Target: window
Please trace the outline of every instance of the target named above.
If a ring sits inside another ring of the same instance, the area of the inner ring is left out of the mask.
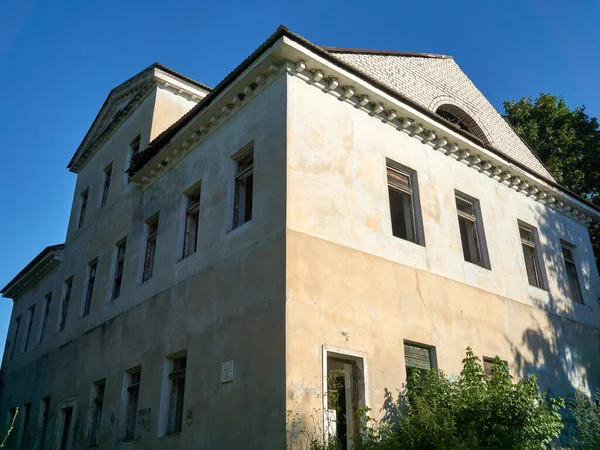
[[[35,308],[36,308],[35,304],[29,308],[28,313],[28,323],[23,348],[23,352],[26,352],[28,348],[33,323],[35,315]]]
[[[88,264],[88,271],[87,285],[85,293],[84,303],[82,313],[82,317],[89,315],[93,293],[96,275],[97,267],[97,259]]]
[[[531,227],[523,225],[519,225],[519,232],[521,240],[527,276],[530,285],[540,288],[543,288],[543,284],[540,270],[539,259],[537,252],[535,230]]]
[[[200,195],[200,187],[194,189],[186,195],[186,201],[185,224],[183,240],[183,244],[182,259],[187,257],[196,252],[197,247],[199,215]]]
[[[124,266],[125,260],[126,244],[126,240],[124,239],[117,245],[116,254],[116,261],[115,266],[114,281],[112,293],[112,300],[117,299],[120,295],[123,273]]]
[[[490,145],[490,143],[483,131],[476,121],[464,111],[455,105],[445,104],[438,107],[436,111],[436,114],[467,132],[477,137],[486,145]]]
[[[15,331],[13,345],[11,349],[10,360],[12,360],[13,359],[19,336],[21,319],[21,316],[18,316],[15,320]]]
[[[456,203],[460,233],[464,258],[464,260],[483,267],[490,268],[485,264],[483,251],[483,236],[480,217],[477,201],[461,194],[456,193]]]
[[[500,364],[493,358],[487,357],[483,357],[483,367],[485,376],[488,380],[492,379],[493,373],[496,370],[507,370],[507,363],[504,361],[501,362],[505,365]]]
[[[410,377],[413,370],[427,371],[435,368],[434,348],[420,344],[410,343],[404,342],[405,365],[406,367],[407,381]]]
[[[394,163],[388,162],[387,168],[388,191],[393,235],[402,239],[423,245],[420,237],[420,231],[417,226],[417,218],[415,212],[415,202],[416,202],[414,189],[416,174],[412,171],[400,167]]]
[[[106,204],[108,197],[109,190],[111,181],[112,171],[112,163],[110,163],[104,170],[102,187],[101,198],[101,202],[100,206],[102,207]]]
[[[154,263],[155,257],[157,240],[158,224],[158,214],[153,219],[146,224],[147,232],[146,248],[145,253],[142,280],[144,282],[151,278],[153,274]]]
[[[562,243],[562,252],[567,274],[568,283],[567,289],[571,296],[573,300],[579,303],[583,303],[583,299],[581,290],[578,278],[577,269],[575,261],[573,254],[574,247],[570,244]]]
[[[72,419],[73,413],[73,406],[66,406],[60,409],[60,423],[61,425],[59,429],[59,450],[68,450],[70,442],[71,426]]]
[[[50,312],[51,302],[52,298],[52,294],[50,291],[45,297],[45,306],[41,324],[40,327],[39,337],[38,342],[42,342],[43,340]]]
[[[39,423],[39,427],[40,433],[38,443],[38,448],[42,449],[47,447],[44,446],[46,438],[49,419],[50,403],[50,397],[46,397],[42,399],[40,407]]]
[[[135,430],[137,419],[137,412],[139,400],[139,396],[141,377],[141,369],[137,368],[126,372],[126,382],[127,386],[126,391],[125,410],[125,426],[124,441],[130,441],[134,439],[135,435]]]
[[[65,327],[69,309],[73,281],[73,277],[72,277],[65,281],[64,286],[64,290],[62,302],[61,306],[61,310],[59,326],[59,331],[63,331]]]
[[[80,212],[79,217],[78,228],[82,227],[84,223],[87,206],[88,196],[89,190],[87,187],[83,192],[80,197]]]
[[[236,159],[236,165],[233,210],[233,219],[232,230],[251,220],[252,216],[253,184],[253,148],[252,147]]]
[[[166,427],[165,434],[169,434],[180,433],[182,428],[183,404],[184,395],[187,360],[186,356],[170,358],[171,370],[168,377],[168,399],[166,421]]]
[[[18,437],[18,443],[17,447],[20,449],[25,449],[29,448],[28,444],[27,429],[29,424],[31,412],[31,403],[25,403],[23,410],[23,417]]]
[[[105,388],[105,379],[93,382],[92,388],[91,405],[91,419],[89,441],[89,446],[94,446],[98,445],[103,405]]]
[[[124,178],[124,184],[127,184],[129,181],[129,175],[127,172],[131,166],[134,161],[140,150],[141,135],[137,135],[131,143],[129,144],[127,161],[126,165],[126,170]]]

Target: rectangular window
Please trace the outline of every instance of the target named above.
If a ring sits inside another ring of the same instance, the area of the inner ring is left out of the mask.
[[[126,244],[126,240],[124,238],[117,246],[114,279],[112,294],[112,300],[116,299],[120,296],[122,280],[125,260]]]
[[[170,358],[171,370],[169,374],[168,385],[168,404],[166,420],[166,434],[180,433],[182,428],[183,404],[185,384],[187,360],[186,356]]]
[[[65,328],[69,310],[72,287],[73,281],[73,277],[72,277],[65,281],[64,286],[63,298],[61,304],[61,310],[59,326],[59,331],[63,331]]]
[[[38,448],[42,449],[46,448],[44,444],[46,439],[47,432],[49,419],[50,403],[50,397],[46,397],[41,400],[39,420],[39,431]]]
[[[233,219],[232,230],[251,220],[252,216],[253,190],[253,148],[252,147],[236,159],[236,165],[233,210]]]
[[[18,343],[19,334],[20,332],[21,316],[18,316],[15,320],[15,331],[13,344],[11,350],[10,359],[11,361],[14,357],[15,349],[17,347]]]
[[[87,206],[89,190],[87,187],[82,193],[80,197],[80,212],[79,217],[78,228],[82,227],[84,223]]]
[[[562,252],[567,274],[568,281],[568,285],[567,287],[572,299],[577,302],[583,304],[583,299],[581,290],[578,278],[576,262],[574,257],[573,252],[574,247],[569,244],[563,243],[562,246]]]
[[[420,225],[417,220],[417,213],[418,199],[416,189],[416,174],[411,170],[401,167],[396,163],[388,161],[387,168],[388,192],[393,236],[422,245],[425,244],[421,238]]]
[[[537,251],[536,240],[533,228],[525,225],[519,225],[519,232],[521,240],[527,276],[530,285],[540,288],[543,288],[543,284],[540,269],[538,252]]]
[[[419,344],[404,342],[405,363],[407,376],[407,380],[409,378],[413,370],[427,371],[435,368],[434,349],[435,348]]]
[[[144,282],[151,278],[153,274],[154,263],[156,250],[157,241],[158,225],[158,214],[153,219],[146,224],[147,231],[146,248],[145,253],[142,280]]]
[[[51,292],[45,295],[45,301],[44,312],[43,314],[40,329],[38,342],[41,343],[43,340],[45,333],[50,312],[51,302],[52,298],[52,294]]]
[[[133,161],[139,152],[140,150],[141,135],[138,134],[130,144],[131,154],[131,161]]]
[[[82,313],[82,317],[89,315],[95,282],[97,267],[97,259],[88,264],[88,273],[87,284],[86,288],[83,308]]]
[[[32,327],[35,315],[35,311],[36,305],[34,304],[29,308],[28,313],[28,318],[27,327],[24,344],[23,347],[23,352],[26,352],[28,348],[31,334]]]
[[[141,368],[137,368],[129,371],[126,374],[126,378],[127,386],[125,406],[126,410],[125,415],[125,428],[124,441],[134,441],[137,416],[141,378]]]
[[[483,251],[484,247],[483,235],[481,225],[480,213],[479,215],[477,200],[469,198],[461,194],[456,193],[456,205],[461,239],[464,258],[467,261],[486,268]]]
[[[21,424],[20,431],[18,437],[18,443],[17,447],[20,449],[25,449],[30,448],[28,444],[29,440],[27,435],[27,431],[30,420],[31,410],[31,403],[25,403],[23,409],[23,418]]]
[[[501,371],[504,367],[500,364],[496,364],[495,358],[485,357],[483,359],[483,365],[484,373],[485,377],[489,380],[493,377],[493,372],[496,368]],[[507,364],[506,361],[503,361],[503,362],[507,368]]]
[[[111,181],[112,173],[112,162],[104,169],[103,178],[101,198],[101,202],[100,206],[103,207],[106,203],[108,199],[109,190]]]
[[[105,379],[93,383],[92,387],[91,410],[92,411],[91,418],[89,441],[89,446],[94,446],[98,445],[102,414],[105,388]]]
[[[59,429],[60,432],[59,437],[59,450],[68,450],[71,438],[71,426],[73,411],[73,406],[68,406],[61,409],[60,414],[60,420],[61,425]]]
[[[196,252],[197,247],[198,231],[200,196],[200,188],[198,187],[186,195],[186,202],[185,223],[183,245],[182,259],[187,257]]]

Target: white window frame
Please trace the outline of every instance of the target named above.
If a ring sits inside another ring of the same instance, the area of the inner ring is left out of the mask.
[[[544,267],[543,258],[541,252],[542,248],[540,242],[537,228],[518,219],[517,223],[518,227],[519,241],[521,245],[521,252],[523,255],[523,260],[525,272],[525,278],[527,279],[528,285],[534,288],[545,290],[548,291],[548,284]],[[524,252],[522,248],[523,244],[533,249],[534,261],[537,281],[538,285],[533,285],[529,282],[529,278],[527,272],[527,265]],[[525,239],[521,236],[521,229],[525,230],[530,233],[533,240],[529,241]]]
[[[166,357],[164,361],[160,409],[158,427],[158,437],[169,436],[176,436],[183,432],[185,420],[186,398],[185,392],[189,390],[188,384],[189,378],[188,374],[189,366],[189,358],[187,349],[172,354]],[[182,401],[182,429],[178,432],[167,432],[170,402],[169,396],[171,379],[170,376],[173,371],[174,360],[179,358],[186,358],[184,393]]]
[[[454,203],[457,216],[458,235],[460,244],[460,248],[464,262],[490,270],[491,270],[491,267],[486,238],[480,201],[476,198],[455,189],[454,195],[455,201]],[[474,226],[476,233],[476,241],[475,245],[478,247],[480,264],[476,262],[468,261],[465,257],[462,242],[462,235],[460,229],[460,220],[461,218],[474,224]],[[458,209],[455,202],[459,199],[465,203],[470,203],[473,209],[473,215],[467,213]]]

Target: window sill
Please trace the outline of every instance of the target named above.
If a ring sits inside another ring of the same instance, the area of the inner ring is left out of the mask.
[[[465,263],[472,267],[473,267],[485,270],[491,272],[491,267],[486,267],[486,266],[475,263],[465,260],[464,261]]]
[[[234,233],[244,228],[248,225],[252,223],[252,219],[250,219],[250,220],[234,228],[228,229],[230,230],[226,233],[230,234]]]

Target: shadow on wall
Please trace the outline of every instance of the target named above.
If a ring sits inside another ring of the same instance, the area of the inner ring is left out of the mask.
[[[572,397],[576,388],[592,395],[600,386],[600,331],[598,327],[598,319],[591,316],[597,314],[598,303],[590,305],[590,298],[595,299],[596,295],[590,295],[591,286],[589,281],[597,277],[597,269],[586,236],[574,236],[565,228],[561,219],[555,220],[545,207],[538,206],[539,210],[538,228],[539,234],[555,241],[539,243],[538,257],[543,254],[542,279],[547,287],[548,279],[556,280],[561,296],[545,294],[531,300],[536,308],[529,311],[531,327],[523,333],[521,342],[511,342],[511,338],[504,336],[511,346],[515,364],[514,370],[522,376],[536,375],[541,389],[546,391],[552,396]],[[583,297],[583,304],[576,301],[570,285],[562,250],[563,242],[556,240],[555,236],[560,236],[563,241],[574,246],[572,250],[577,268],[578,280]],[[519,349],[527,348],[531,354],[523,354]]]

